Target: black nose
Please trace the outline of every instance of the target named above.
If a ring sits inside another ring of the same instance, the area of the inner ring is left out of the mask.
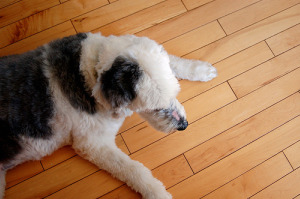
[[[188,125],[188,122],[186,120],[180,119],[180,121],[179,121],[177,130],[181,131],[186,129]]]

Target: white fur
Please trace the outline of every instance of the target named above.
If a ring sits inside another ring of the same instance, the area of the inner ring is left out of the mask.
[[[190,60],[177,57],[173,55],[170,55],[170,65],[176,77],[177,77],[181,79],[187,79],[191,81],[201,81],[205,82],[211,80],[217,76],[217,70],[209,63],[197,60]]]
[[[185,112],[183,106],[177,101],[176,96],[180,89],[176,77],[193,80],[207,81],[217,76],[216,69],[209,64],[204,62],[183,59],[167,54],[161,45],[147,38],[141,38],[130,35],[122,36],[118,37],[114,36],[104,37],[99,34],[93,34],[89,33],[87,39],[82,42],[82,47],[80,69],[84,75],[87,84],[93,92],[93,96],[97,99],[98,113],[91,115],[73,108],[63,94],[60,87],[51,73],[45,67],[44,72],[49,80],[50,87],[54,97],[54,116],[50,124],[54,134],[50,139],[22,138],[23,146],[26,149],[14,159],[8,167],[14,166],[28,160],[39,159],[51,153],[64,145],[71,144],[78,154],[100,167],[108,171],[115,177],[125,182],[133,189],[141,193],[144,198],[151,199],[168,199],[173,197],[166,190],[162,183],[153,177],[150,170],[145,167],[139,162],[132,160],[117,147],[115,143],[115,137],[126,116],[130,115],[133,111],[137,111],[156,128],[162,131],[169,132],[175,129],[177,119],[171,118],[172,114],[165,114],[165,112],[157,112],[157,109],[167,109],[174,110],[179,117],[186,118]],[[112,110],[100,91],[100,78],[102,73],[110,68],[114,60],[117,56],[122,56],[137,63],[144,74],[137,84],[137,97],[131,103],[119,108],[119,110]],[[5,183],[5,171],[0,171],[0,181],[1,189],[4,189]],[[0,189],[0,199],[3,193]],[[0,165],[2,170],[4,165]]]

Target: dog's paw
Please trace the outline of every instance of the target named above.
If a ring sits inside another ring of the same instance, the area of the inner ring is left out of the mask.
[[[217,69],[210,64],[210,63],[199,61],[195,61],[194,64],[194,71],[192,71],[191,76],[191,80],[196,81],[201,81],[206,82],[211,80],[216,77],[217,77]]]

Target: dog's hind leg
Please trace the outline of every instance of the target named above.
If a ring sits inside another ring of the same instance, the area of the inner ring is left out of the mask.
[[[4,193],[6,184],[5,179],[6,171],[2,169],[2,164],[0,164],[0,199],[4,198]]]
[[[103,140],[98,142],[94,139],[87,139],[91,141],[83,142],[81,139],[78,143],[74,142],[73,146],[78,153],[99,167],[109,172],[116,178],[122,181],[127,183],[131,188],[138,192],[142,194],[143,198],[148,199],[170,199],[173,197],[166,190],[164,186],[160,181],[153,177],[151,171],[142,164],[138,162],[133,160],[119,149],[112,140],[113,143],[103,143]]]
[[[217,75],[217,71],[215,67],[214,67],[210,64],[206,62],[195,60],[184,59],[173,55],[169,55],[170,61],[170,65],[173,72],[177,78],[190,80],[191,81],[203,81],[205,82],[210,80],[216,77]]]

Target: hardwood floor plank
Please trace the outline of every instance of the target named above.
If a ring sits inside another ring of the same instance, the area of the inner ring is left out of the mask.
[[[20,0],[1,0],[0,3],[0,8],[2,8],[15,3],[19,1],[22,1]]]
[[[123,132],[143,122],[144,122],[144,118],[143,120],[137,113],[133,113],[133,115],[129,117],[126,118],[123,124],[119,130],[119,133]]]
[[[278,153],[286,147],[295,142],[295,140],[300,139],[300,133],[299,135],[300,127],[299,125],[300,117],[298,117],[273,131],[256,141],[250,144],[231,155],[182,182],[169,189],[174,198],[188,198],[190,199],[202,197],[233,179],[237,177],[263,162],[264,161]],[[200,186],[202,188],[198,191],[194,191],[195,189],[199,189]],[[268,196],[263,198],[269,198]]]
[[[112,4],[110,4],[98,9],[92,11],[86,14],[80,16],[72,20],[72,22],[78,32],[87,32],[108,24],[115,21],[132,14],[146,8],[154,5],[163,1],[164,0],[154,0],[150,1],[144,0],[135,1],[127,0],[120,0]]]
[[[263,199],[270,198],[274,199],[291,198],[297,197],[300,193],[299,189],[300,185],[300,169],[298,169],[286,176],[262,191],[250,198],[257,199]]]
[[[117,135],[115,140],[116,144],[125,154],[129,155],[130,153],[122,137],[120,136],[122,135]]]
[[[300,166],[300,154],[299,156],[300,150],[300,141],[298,141],[298,142],[288,148],[284,150],[284,153],[288,159],[294,169],[299,168]]]
[[[0,9],[0,27],[2,27],[17,21],[21,19],[37,13],[44,10],[54,6],[60,4],[59,0],[22,0],[6,7]]]
[[[55,39],[61,38],[63,37],[72,35],[76,33],[70,21],[68,21],[63,23],[46,30],[24,39],[1,49],[0,50],[0,56],[10,55],[15,54],[23,53],[27,51],[32,50],[38,47]]]
[[[143,197],[140,194],[135,192],[129,188],[125,185],[122,186],[114,190],[99,198],[100,199],[140,199]]]
[[[76,156],[68,160],[29,179],[21,183],[6,190],[5,194],[7,199],[14,198],[19,198],[17,199],[26,198],[40,198],[45,197],[50,194],[55,192],[72,183],[77,181],[86,176],[97,171],[99,169],[92,164],[78,156]]]
[[[300,44],[300,24],[297,25],[268,39],[266,41],[272,50],[275,55],[281,54],[282,53]]]
[[[212,0],[183,0],[183,2],[187,8],[189,10],[190,10],[203,5],[207,3],[214,1]]]
[[[193,59],[201,59],[213,63],[217,62],[240,51],[261,41],[266,39],[299,23],[300,23],[300,4],[295,6],[270,17],[250,26],[211,44],[204,47],[189,54],[183,57]]]
[[[232,56],[227,58],[220,62],[214,65],[218,69],[218,74],[217,78],[205,83],[188,81],[183,79],[180,83],[181,85],[181,91],[178,96],[179,101],[183,102],[198,94],[203,92],[232,78],[252,68],[273,57],[272,53],[269,49],[265,42],[261,42]]]
[[[223,186],[210,194],[202,198],[205,199],[214,199],[218,198],[229,199],[235,199],[248,198],[272,183],[276,181],[287,174],[292,171],[292,169],[285,157],[283,153],[279,153],[279,154],[264,162],[246,173]]]
[[[188,163],[183,155],[180,155],[172,160],[160,166],[153,170],[153,176],[161,180],[166,188],[170,187],[183,180],[193,175],[193,173],[191,169],[188,164]]]
[[[295,199],[300,199],[300,192],[296,197],[292,198]]]
[[[73,184],[45,198],[50,199],[63,199],[67,198],[86,199],[93,199],[98,197],[122,185],[124,183],[114,178],[108,173],[103,170],[102,170],[88,176]]]
[[[125,185],[126,186],[119,187],[124,183],[119,181],[115,179],[109,174],[104,171],[99,171],[79,181],[60,191],[55,193],[47,198],[76,198],[96,198],[105,194],[108,193],[104,198],[115,198],[120,192],[119,188],[123,194],[124,191],[128,195],[135,197],[140,197],[140,195],[135,192]],[[153,170],[153,175],[159,179],[161,179],[166,187],[171,186],[192,175],[193,174],[184,157],[182,155],[168,162]],[[108,192],[113,191],[110,193]]]
[[[104,26],[97,29],[93,30],[93,32],[101,32],[101,34],[106,36],[111,35],[133,34],[137,32],[141,31],[152,26],[168,19],[183,13],[187,11],[184,6],[180,0],[167,0],[151,7],[147,8],[129,16]]]
[[[190,124],[196,120],[206,115],[227,104],[235,100],[236,98],[231,89],[227,83],[224,83],[182,104],[185,108],[187,114],[187,118]],[[130,151],[134,152],[152,143],[153,142],[166,136],[167,134],[157,131],[153,128],[147,123],[143,123],[123,133],[121,133]],[[196,106],[198,111],[194,111]]]
[[[286,9],[295,5],[300,2],[299,0],[288,0],[290,1],[282,0],[263,0],[256,3],[238,11],[228,15],[219,19],[219,21],[221,25],[224,29],[227,34],[230,34],[257,22],[261,20],[271,16]]]
[[[199,171],[204,169],[234,152],[250,143],[259,138],[265,134],[278,127],[288,121],[292,119],[300,114],[300,104],[296,102],[300,101],[300,94],[297,93],[250,118],[229,129],[221,134],[210,140],[196,147],[185,153],[186,158],[194,171]]]
[[[215,41],[226,36],[226,35],[217,21],[212,22],[185,34],[168,41],[163,44],[164,48],[169,52],[167,53],[173,54],[178,56],[182,56],[191,52],[197,49]]]
[[[33,176],[44,171],[44,170],[40,162],[41,161],[30,161],[23,164],[19,165],[12,169],[7,172],[6,177],[6,189],[11,187]]]
[[[59,149],[50,155],[45,157],[41,160],[41,162],[43,166],[46,170],[68,159],[78,154],[73,150],[71,146],[66,146]]]
[[[98,7],[100,7],[108,3],[106,0],[71,0],[66,2],[33,15],[14,23],[4,27],[0,29],[0,34],[1,38],[0,43],[0,48],[8,45],[32,35],[52,27],[56,25],[64,22],[79,15],[83,14],[92,10]]]
[[[215,20],[234,11],[249,5],[260,0],[250,0],[246,1],[234,0],[216,0],[212,2],[174,18],[145,30],[136,34],[139,36],[146,36],[160,43],[162,43],[192,30]]]
[[[224,131],[247,119],[261,111],[269,107],[279,101],[291,95],[300,89],[300,68],[271,83],[228,105],[197,121],[189,126],[185,132],[176,132],[146,147],[131,155],[132,158],[141,162],[149,168],[153,168],[173,158],[215,136]],[[153,154],[160,154],[157,158],[153,158]]]
[[[282,54],[244,73],[230,80],[229,79],[229,83],[236,95],[240,98],[255,90],[256,89],[261,87],[277,79],[283,75],[295,69],[300,66],[300,56],[296,56],[300,54],[300,46],[297,47]]]

